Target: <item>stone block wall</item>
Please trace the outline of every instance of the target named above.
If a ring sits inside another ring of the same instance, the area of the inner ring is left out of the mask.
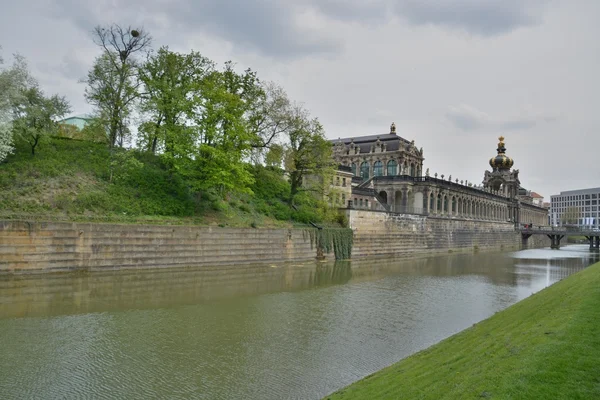
[[[313,261],[317,255],[316,247],[311,245],[310,237],[304,229],[271,229],[102,224],[12,221],[0,221],[0,272],[16,273],[82,270],[97,271],[119,269],[197,267]],[[544,236],[532,236],[525,245],[511,223],[394,214],[364,210],[347,210],[348,219],[354,232],[353,259],[372,257],[408,257],[455,251],[496,250],[517,250],[524,247],[533,248],[549,246],[549,239]],[[325,258],[332,260],[335,256],[329,253]]]
[[[311,246],[309,235],[301,229],[256,229],[185,226],[163,226],[45,222],[0,221],[0,272],[42,272],[84,269],[90,270],[210,266],[315,260],[317,250]]]
[[[354,232],[353,258],[370,257],[377,257],[430,255],[436,253],[446,253],[454,251],[497,250],[520,250],[523,246],[520,233],[516,232],[512,223],[493,221],[484,221],[454,218],[427,217],[423,216],[394,214],[383,212],[355,210],[347,210],[347,215],[350,225]],[[526,247],[531,248],[549,246],[549,240],[544,236],[534,236],[528,239]]]

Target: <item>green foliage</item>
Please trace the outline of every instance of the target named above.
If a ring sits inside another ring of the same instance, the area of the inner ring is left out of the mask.
[[[194,115],[194,111],[200,104],[203,98],[202,92],[205,81],[214,70],[214,63],[196,52],[182,54],[169,51],[167,47],[162,47],[143,64],[140,69],[140,78],[144,85],[146,94],[143,98],[141,106],[148,118],[140,127],[139,147],[154,153],[160,149],[170,158],[188,154],[193,146],[194,130],[188,126],[188,122]]]
[[[97,57],[86,79],[87,87],[85,91],[85,96],[88,102],[95,106],[97,116],[105,123],[109,146],[122,146],[128,141],[130,132],[128,125],[130,116],[134,105],[140,95],[139,90],[140,84],[138,67],[139,63],[136,57],[138,53],[146,51],[151,42],[151,37],[142,29],[123,28],[114,24],[106,27],[97,26],[94,30],[94,37],[96,44],[102,49],[102,54]],[[135,37],[131,32],[136,32]]]
[[[0,68],[0,164],[10,154],[14,151],[13,142],[13,105],[22,103],[23,99],[23,91],[31,81],[26,61],[23,57],[16,55],[13,65],[7,68]],[[0,55],[0,67],[3,63],[3,59]]]
[[[456,335],[365,378],[325,398],[328,399],[472,399],[476,398],[519,399],[600,399],[598,379],[600,375],[600,337],[596,323],[600,317],[600,262],[529,297]]]
[[[58,133],[58,124],[54,121],[60,118],[70,111],[70,106],[66,98],[55,95],[50,97],[46,97],[35,81],[31,79],[29,83],[24,87],[20,89],[20,100],[13,102],[12,110],[13,122],[12,120],[13,135],[29,144],[31,148],[31,154],[35,155],[36,148],[41,141],[48,136]]]
[[[111,158],[111,151],[101,144],[60,138],[50,138],[44,150],[34,158],[27,157],[28,149],[23,145],[18,146],[16,153],[8,158],[6,163],[0,165],[0,208],[5,212],[47,212],[65,211],[72,215],[83,214],[112,214],[174,216],[189,216],[194,214],[195,202],[181,178],[170,173],[155,155],[151,158],[133,151],[116,150]],[[111,182],[111,164],[114,172]]]
[[[353,230],[346,228],[333,228],[323,227],[319,229],[309,229],[305,231],[309,236],[312,245],[328,254],[333,250],[336,260],[347,260],[351,258],[351,255],[353,243]]]
[[[28,144],[22,143],[17,145],[16,152],[0,165],[0,215],[7,216],[28,213],[44,215],[48,218],[54,215],[62,215],[71,219],[87,220],[110,219],[161,217],[186,218],[202,216],[205,221],[226,221],[227,225],[249,226],[251,222],[263,226],[272,226],[280,221],[305,223],[316,223],[336,220],[324,211],[324,205],[308,193],[298,194],[295,209],[289,206],[290,186],[281,169],[245,165],[254,182],[249,187],[251,193],[224,196],[217,190],[194,191],[190,189],[187,180],[171,168],[162,157],[145,152],[115,148],[110,149],[102,144],[51,136],[45,145],[44,150],[32,158],[29,154]]]
[[[284,147],[278,144],[273,144],[275,145],[271,145],[265,156],[265,162],[266,166],[280,168],[282,165],[284,153]]]
[[[329,186],[330,177],[334,174],[334,168],[331,144],[325,139],[323,127],[316,118],[310,118],[306,110],[297,107],[289,111],[290,129],[288,133],[288,143],[285,154],[285,167],[290,176],[291,188],[291,197],[294,202],[296,194],[303,191],[310,191],[316,198],[323,199]]]

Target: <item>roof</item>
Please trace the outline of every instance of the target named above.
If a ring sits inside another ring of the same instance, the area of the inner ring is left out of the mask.
[[[60,122],[72,119],[79,119],[90,120],[94,118],[92,115],[88,114],[76,114],[78,115],[73,115],[65,118],[59,121]]]
[[[532,191],[530,195],[531,195],[532,198],[537,198],[541,199],[545,198],[541,195],[537,193]]]
[[[371,146],[373,144],[378,140],[383,143],[385,143],[388,151],[397,151],[399,148],[399,143],[409,144],[410,142],[394,133],[385,133],[383,134],[373,135],[353,137],[333,139],[329,141],[333,144],[340,142],[340,141],[347,145],[353,142],[354,144],[359,146],[361,153],[366,153],[370,152]]]

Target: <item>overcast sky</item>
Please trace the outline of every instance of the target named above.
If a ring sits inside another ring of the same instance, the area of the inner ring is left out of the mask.
[[[600,0],[103,0],[0,0],[0,43],[5,58],[17,51],[29,60],[31,69],[48,94],[59,93],[68,96],[75,114],[91,111],[83,97],[84,85],[79,83],[100,51],[92,42],[91,29],[98,24],[142,25],[154,36],[154,49],[167,44],[174,51],[195,50],[218,62],[234,60],[240,68],[252,67],[262,80],[273,80],[284,87],[291,98],[303,103],[324,125],[329,138],[388,133],[391,122],[395,122],[398,134],[424,148],[425,169],[480,184],[490,157],[494,156],[498,137],[504,134],[508,155],[514,158],[522,186],[548,197],[565,190],[600,186]]]

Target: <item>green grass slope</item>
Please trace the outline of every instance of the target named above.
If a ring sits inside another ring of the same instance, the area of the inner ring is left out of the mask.
[[[475,399],[479,398],[500,399],[600,399],[600,262],[545,289],[460,333],[357,382],[325,398],[328,399]]]
[[[134,151],[116,150],[112,155],[105,145],[85,141],[53,137],[45,140],[38,148],[35,156],[31,156],[29,148],[25,145],[19,145],[16,152],[0,165],[0,218],[145,223],[183,223],[216,224],[223,226],[236,226],[273,227],[315,221],[318,217],[308,208],[293,210],[286,204],[289,197],[289,185],[280,172],[260,167],[252,167],[256,182],[252,188],[254,195],[229,196],[226,201],[213,193],[191,193],[183,180],[176,174],[171,173],[158,156]]]

